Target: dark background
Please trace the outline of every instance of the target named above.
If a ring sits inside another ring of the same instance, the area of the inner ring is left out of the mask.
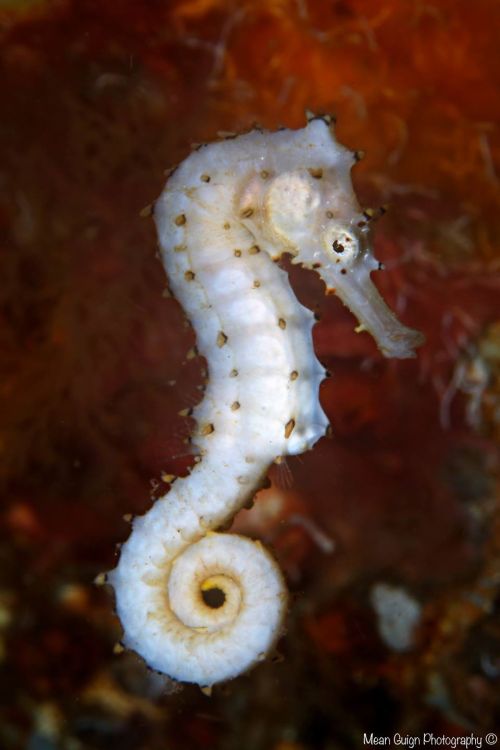
[[[0,524],[0,748],[46,750],[197,748],[299,750],[362,747],[363,732],[460,735],[493,730],[500,708],[498,441],[500,426],[499,180],[500,176],[498,3],[493,0],[343,0],[190,0],[6,2],[0,2]],[[186,472],[192,460],[185,441],[193,424],[177,413],[201,399],[203,360],[185,358],[195,338],[176,302],[163,296],[167,281],[157,257],[153,221],[139,214],[163,188],[165,170],[186,156],[192,143],[213,140],[219,131],[241,132],[257,121],[268,128],[304,126],[304,109],[335,113],[338,140],[367,154],[352,175],[363,206],[390,208],[373,229],[375,251],[387,268],[375,281],[405,323],[424,331],[428,341],[414,361],[386,361],[336,298],[327,297],[314,274],[292,271],[296,294],[321,317],[314,331],[317,354],[333,376],[322,384],[321,399],[333,426],[333,437],[272,472],[273,488],[237,520],[236,528],[273,547],[293,592],[286,633],[275,655],[250,673],[205,695],[197,687],[177,685],[147,670],[134,654],[119,652],[120,629],[110,593],[92,580],[116,563],[116,547],[130,532],[123,515],[142,513],[168,488],[165,475]],[[391,586],[418,609],[418,620],[403,649],[385,636],[372,597]]]

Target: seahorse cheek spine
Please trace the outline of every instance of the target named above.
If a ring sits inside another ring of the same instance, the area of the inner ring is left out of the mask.
[[[318,386],[325,373],[314,355],[311,332],[314,315],[297,301],[285,273],[272,261],[287,250],[306,266],[317,267],[327,285],[343,283],[340,266],[351,273],[356,293],[361,295],[359,263],[367,281],[374,259],[346,246],[359,240],[352,223],[360,218],[348,172],[353,157],[334,141],[325,121],[314,121],[301,131],[286,131],[272,134],[256,132],[201,149],[189,157],[171,177],[154,210],[163,258],[173,291],[195,328],[198,349],[207,359],[209,380],[204,399],[193,412],[197,425],[192,444],[202,457],[188,477],[176,481],[167,496],[157,501],[146,515],[135,520],[129,540],[123,545],[118,566],[108,577],[115,589],[117,611],[124,629],[124,644],[138,652],[150,666],[176,679],[207,685],[232,678],[268,654],[280,632],[288,596],[278,566],[261,545],[238,536],[212,532],[226,523],[257,492],[273,459],[310,449],[329,425],[318,401]],[[417,338],[388,312],[374,290],[368,288],[368,302],[360,302],[365,321],[371,322],[366,310],[375,299],[377,332],[392,355],[409,356]],[[223,606],[211,608],[202,595],[211,588],[223,593]],[[331,251],[332,242],[346,251],[342,260]],[[384,319],[393,327],[387,339]]]

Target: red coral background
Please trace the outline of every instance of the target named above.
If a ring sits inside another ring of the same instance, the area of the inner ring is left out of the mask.
[[[499,278],[500,180],[498,6],[494,0],[171,0],[47,0],[0,3],[0,369],[0,530],[0,746],[7,749],[198,748],[299,750],[361,747],[364,733],[460,736],[491,731],[500,712],[498,441],[500,430],[500,327]],[[126,514],[143,512],[168,489],[167,474],[186,473],[192,460],[185,441],[192,425],[177,413],[201,398],[203,361],[185,357],[195,338],[177,303],[164,295],[166,279],[156,256],[154,226],[141,210],[161,192],[165,169],[186,157],[191,143],[213,140],[219,131],[241,132],[257,121],[268,128],[303,126],[305,109],[335,113],[338,140],[367,154],[352,175],[363,206],[389,205],[388,213],[373,226],[375,250],[388,269],[375,280],[404,322],[424,331],[428,340],[415,361],[385,361],[337,299],[325,296],[315,275],[292,269],[296,292],[321,318],[314,331],[317,354],[333,375],[322,385],[321,400],[333,424],[333,437],[273,471],[273,488],[237,519],[237,528],[271,544],[294,592],[285,635],[274,658],[208,696],[193,686],[178,686],[148,671],[136,656],[119,651],[120,630],[109,593],[92,580],[116,562],[116,544],[128,537]],[[371,592],[380,583],[397,587],[421,605],[421,617],[407,650],[400,652],[383,640]]]

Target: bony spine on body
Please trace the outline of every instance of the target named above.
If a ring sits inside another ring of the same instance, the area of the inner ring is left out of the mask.
[[[236,535],[214,533],[251,500],[265,479],[270,464],[279,457],[308,451],[327,429],[329,423],[319,404],[318,389],[325,372],[314,355],[312,340],[313,314],[297,301],[286,274],[274,261],[289,252],[294,262],[317,270],[329,291],[335,291],[371,333],[385,356],[412,357],[421,335],[403,326],[386,306],[369,277],[378,266],[367,246],[366,220],[354,196],[350,176],[354,155],[337,143],[325,118],[314,118],[300,131],[256,132],[208,145],[191,154],[171,175],[154,209],[163,260],[173,293],[181,303],[197,334],[197,348],[208,362],[208,382],[203,401],[192,411],[197,425],[192,441],[201,458],[188,477],[178,479],[167,495],[156,502],[148,513],[134,520],[132,534],[122,548],[118,567],[108,575],[115,590],[117,611],[124,629],[123,644],[139,653],[152,668],[179,680],[207,686],[236,676],[267,656],[281,632],[287,600],[286,588],[276,561],[260,544]],[[210,593],[219,595],[216,603],[210,600]]]

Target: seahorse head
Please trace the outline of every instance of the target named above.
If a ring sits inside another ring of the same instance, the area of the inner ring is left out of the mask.
[[[239,208],[242,221],[273,258],[277,259],[285,252],[290,253],[294,262],[317,271],[325,283],[328,292],[337,294],[358,319],[363,329],[371,333],[385,356],[402,358],[414,356],[414,348],[423,342],[421,334],[402,325],[386,305],[370,278],[371,271],[383,268],[371,252],[368,220],[357,202],[352,186],[350,172],[355,160],[353,153],[335,141],[327,121],[317,117],[304,128],[294,133],[294,139],[282,153],[277,147],[272,160],[250,178],[239,198]]]

